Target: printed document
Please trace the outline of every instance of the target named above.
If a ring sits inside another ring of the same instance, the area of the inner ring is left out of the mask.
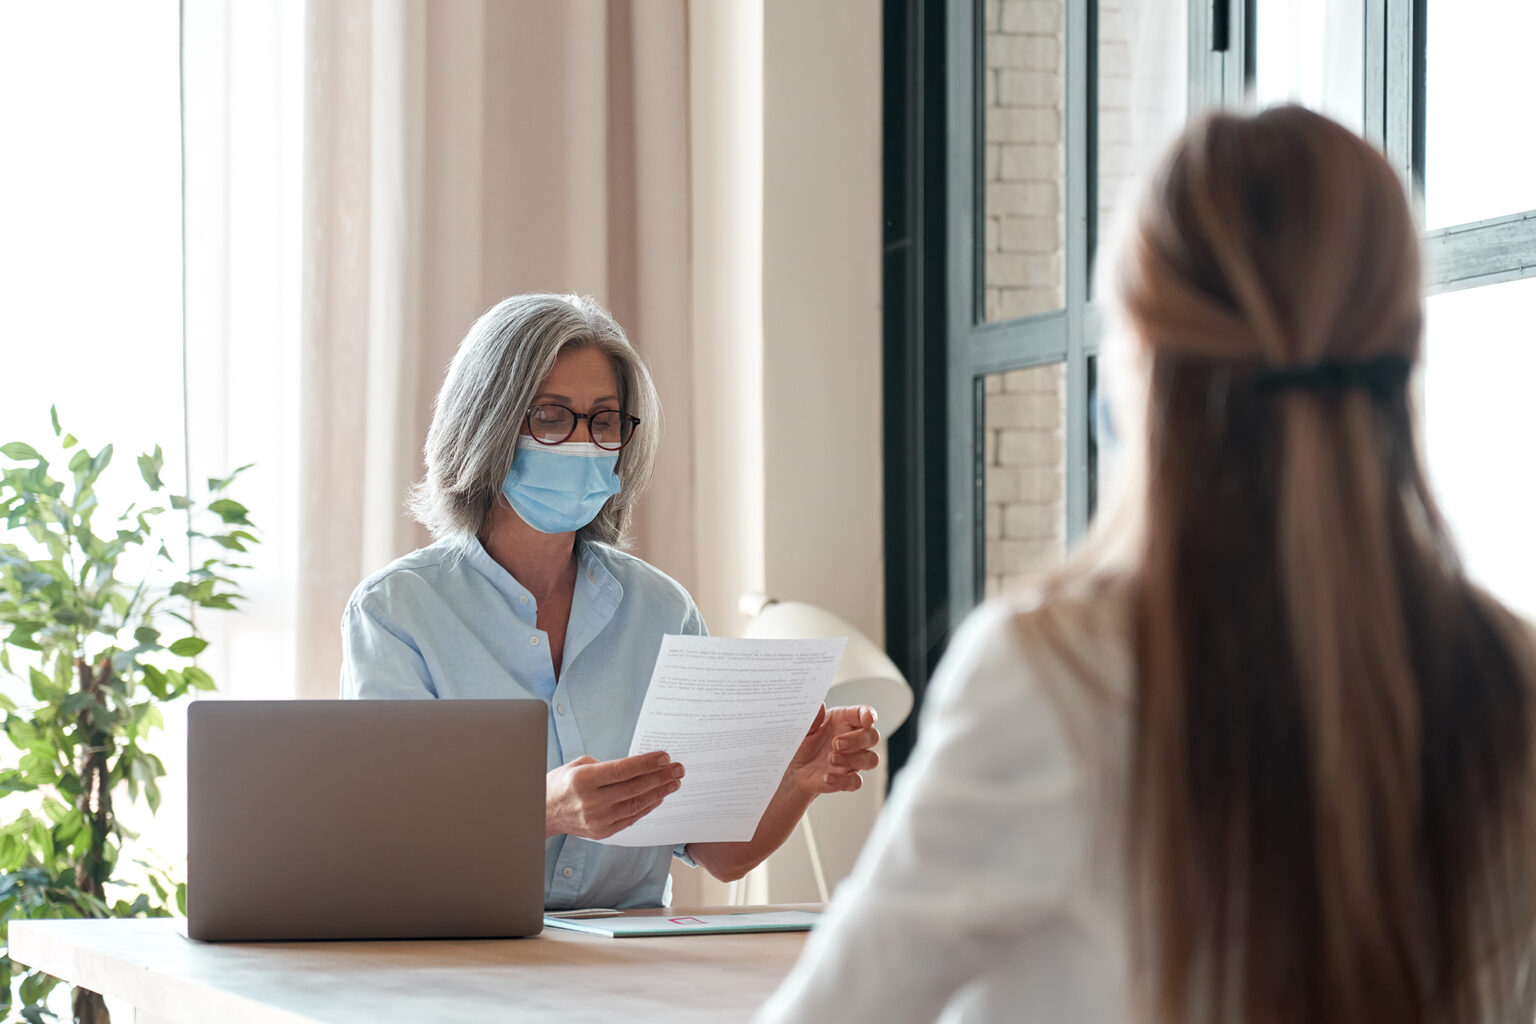
[[[679,788],[645,818],[599,842],[622,846],[655,846],[681,843],[749,840],[827,693],[847,638],[779,640],[665,635],[639,717],[629,755],[664,750],[687,770]]]

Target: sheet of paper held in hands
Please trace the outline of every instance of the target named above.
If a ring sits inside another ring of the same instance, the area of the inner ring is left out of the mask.
[[[665,635],[635,730],[629,755],[663,750],[687,769],[679,789],[647,816],[600,842],[623,846],[654,846],[680,843],[749,840],[828,690],[847,638],[781,640]]]

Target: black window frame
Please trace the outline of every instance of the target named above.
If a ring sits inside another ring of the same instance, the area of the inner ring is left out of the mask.
[[[1066,521],[1069,544],[1085,530],[1095,496],[1090,406],[1102,320],[1089,292],[1090,265],[1096,240],[1097,1],[1066,0],[1065,308],[1054,312],[1005,322],[982,323],[980,229],[983,99],[975,66],[983,47],[980,0],[885,0],[885,450],[888,649],[913,686],[919,710],[928,681],[953,629],[980,599],[984,508],[981,426],[984,378],[992,373],[1058,362],[1066,363]],[[1366,137],[1378,144],[1411,190],[1422,196],[1424,176],[1427,0],[1364,0],[1363,124]],[[1188,112],[1248,105],[1257,59],[1255,29],[1258,0],[1188,0]],[[1427,295],[1536,276],[1536,209],[1425,233]],[[891,739],[891,766],[899,769],[917,739],[914,719]]]

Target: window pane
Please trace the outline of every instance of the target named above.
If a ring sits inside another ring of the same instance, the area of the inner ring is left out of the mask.
[[[1102,240],[1119,207],[1132,198],[1127,192],[1139,173],[1158,159],[1163,149],[1180,130],[1186,118],[1188,85],[1187,52],[1187,0],[1100,0],[1098,11],[1098,105],[1097,132],[1098,172],[1097,195],[1098,237]]]
[[[111,443],[116,455],[96,486],[95,532],[110,537],[119,514],[146,494],[134,457],[161,444],[167,461],[161,477],[178,493],[184,480],[181,338],[181,163],[178,7],[176,0],[144,0],[134,3],[77,0],[69,3],[0,3],[0,333],[5,393],[0,405],[0,443],[23,440],[43,450],[55,479],[71,480],[51,429],[50,405],[57,407],[60,424],[93,452]],[[134,886],[145,886],[138,859],[147,853],[185,877],[185,768],[177,769],[184,747],[185,704],[166,707],[165,731],[142,741],[168,764],[160,812],[118,798],[116,821],[142,838],[128,846],[112,877]],[[150,550],[129,548],[118,565],[119,579],[153,577],[165,584],[167,566]],[[9,649],[20,676],[0,672],[0,693],[34,706],[25,683],[26,652]],[[47,1003],[60,1020],[72,1020],[67,986],[56,990]],[[167,514],[158,525],[172,537],[177,517]],[[111,1005],[115,1020],[132,1019],[131,1008]],[[0,540],[31,544],[0,525]]]
[[[1260,106],[1289,101],[1299,102],[1363,133],[1364,127],[1364,58],[1365,0],[1259,0],[1256,5],[1254,91]]]
[[[1425,380],[1426,449],[1432,484],[1472,576],[1526,616],[1536,616],[1536,537],[1530,526],[1536,519],[1536,475],[1528,471],[1525,442],[1536,434],[1536,411],[1529,399],[1529,384],[1536,376],[1536,280],[1530,279],[1436,296],[1429,299]]]
[[[1018,586],[1033,575],[1059,564],[1065,548],[1065,444],[1064,440],[1065,364],[1058,363],[988,375],[985,379],[985,590],[987,597]]]
[[[172,0],[149,3],[0,4],[0,171],[0,280],[5,282],[0,324],[7,379],[13,382],[0,406],[0,441],[52,442],[49,407],[56,404],[61,425],[92,449],[112,442],[117,456],[98,487],[103,508],[117,512],[141,489],[133,457],[160,444],[167,455],[166,481],[179,480],[182,472],[180,153],[177,4]]]
[[[992,322],[1052,311],[1064,305],[1064,41],[1064,0],[980,0],[985,19],[984,54],[979,62],[985,111],[981,152],[984,168],[978,230],[981,235],[981,270],[984,287],[983,320]]]
[[[1425,210],[1427,227],[1432,229],[1536,209],[1536,132],[1532,132],[1529,106],[1531,41],[1536,38],[1536,3],[1501,0],[1428,0],[1425,99]]]

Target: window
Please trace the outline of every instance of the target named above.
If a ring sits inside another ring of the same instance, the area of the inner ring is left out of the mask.
[[[947,424],[948,434],[949,609],[959,611],[1058,561],[1092,515],[1094,454],[1089,367],[1100,341],[1090,282],[1096,238],[1120,205],[1137,172],[1184,122],[1187,90],[1186,0],[982,0],[948,4],[949,204]]]
[[[1503,0],[1428,0],[1425,38],[1423,80],[1424,159],[1422,167],[1425,223],[1432,230],[1536,209],[1536,133],[1529,130],[1527,62],[1531,40],[1536,39],[1536,4],[1511,4]]]
[[[1523,46],[1536,32],[1536,6],[1477,0],[887,0],[887,135],[904,141],[887,159],[887,198],[945,195],[941,229],[888,231],[887,294],[904,300],[887,304],[887,424],[902,420],[908,433],[887,448],[888,622],[893,654],[919,693],[953,626],[979,599],[1058,561],[1092,516],[1100,475],[1114,460],[1100,453],[1096,362],[1101,329],[1090,281],[1097,240],[1123,203],[1125,186],[1194,111],[1210,106],[1297,101],[1319,109],[1375,141],[1423,203],[1429,320],[1423,394],[1430,472],[1473,576],[1527,615],[1536,612],[1536,544],[1525,529],[1536,494],[1503,454],[1532,427],[1520,391],[1536,351],[1536,136],[1521,130]],[[935,166],[912,148],[941,141],[944,159]],[[913,740],[909,726],[891,742],[896,765]]]
[[[1529,464],[1527,440],[1536,435],[1536,419],[1528,395],[1536,370],[1536,276],[1434,295],[1428,299],[1424,384],[1425,447],[1430,478],[1470,574],[1526,617],[1536,617],[1536,543],[1530,528],[1536,503],[1536,478],[1523,468]]]
[[[1536,140],[1517,126],[1528,120],[1519,84],[1529,39],[1536,30],[1536,6],[1477,0],[1452,5],[1441,0],[1422,0],[1397,18],[1397,47],[1409,49],[1413,74],[1408,115],[1413,131],[1397,160],[1405,161],[1423,199],[1428,291],[1423,418],[1430,479],[1472,577],[1525,616],[1536,615],[1536,542],[1529,529],[1536,493],[1520,465],[1520,441],[1530,434],[1531,421],[1525,391],[1536,357]]]
[[[1099,465],[1093,395],[1100,326],[1090,286],[1096,240],[1120,208],[1136,172],[1184,123],[1190,92],[1189,21],[1206,6],[1182,0],[886,0],[886,346],[887,630],[890,652],[920,694],[952,628],[978,600],[1058,561],[1092,516]],[[914,737],[911,724],[891,738],[892,763],[899,767]]]
[[[176,0],[147,0],[141,3],[0,4],[0,215],[0,273],[5,299],[0,308],[0,371],[7,385],[0,407],[0,443],[27,441],[51,460],[54,477],[69,480],[53,437],[49,408],[56,405],[60,424],[93,452],[112,443],[115,457],[96,487],[102,509],[114,516],[139,499],[144,487],[134,457],[161,445],[167,458],[163,478],[178,492],[184,477],[179,16]],[[130,853],[175,864],[183,859],[185,827],[172,796],[158,817],[141,802],[118,801],[115,812],[124,826],[143,835]],[[156,733],[149,748],[175,764],[179,736]],[[154,551],[148,549],[125,574],[152,571]],[[133,880],[139,869],[125,858],[114,877]],[[51,999],[57,1014],[68,1015],[67,988]],[[16,678],[0,678],[0,691],[29,698],[14,688]],[[36,793],[17,798],[37,810]],[[167,778],[167,797],[181,781]]]
[[[1254,100],[1261,105],[1284,102],[1299,102],[1332,118],[1360,133],[1365,130],[1364,58],[1365,0],[1258,0],[1255,6],[1253,88]]]
[[[56,405],[62,425],[94,450],[111,441],[117,454],[100,487],[104,508],[124,507],[139,485],[133,456],[161,444],[167,457],[166,480],[180,480],[183,461],[178,10],[174,0],[132,5],[92,4],[86,32],[76,5],[10,4],[0,7],[0,129],[7,158],[0,162],[0,280],[6,281],[6,301],[0,311],[5,377],[12,385],[0,406],[0,436],[41,446],[51,439],[49,405]]]

